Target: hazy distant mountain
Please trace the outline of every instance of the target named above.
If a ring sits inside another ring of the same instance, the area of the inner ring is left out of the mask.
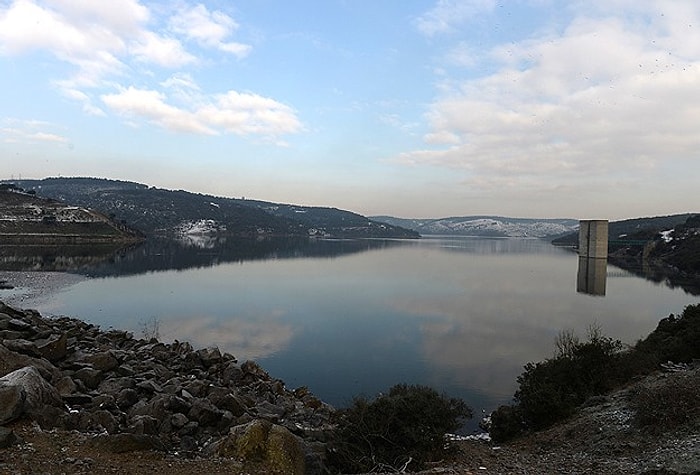
[[[415,232],[387,224],[375,222],[358,214],[332,208],[310,207],[222,197],[156,188],[133,182],[93,178],[48,178],[41,180],[26,180],[4,181],[35,192],[39,196],[55,199],[71,205],[94,209],[147,234],[182,235],[225,234],[239,236],[276,236],[369,237],[413,238],[419,236]]]
[[[512,218],[493,216],[471,216],[434,219],[406,219],[387,216],[374,216],[370,219],[414,230],[422,234],[463,235],[489,237],[496,237],[541,238],[557,236],[571,232],[578,228],[578,220],[570,219],[544,219]]]

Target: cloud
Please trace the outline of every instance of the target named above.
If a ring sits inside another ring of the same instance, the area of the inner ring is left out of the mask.
[[[155,18],[149,9],[136,0],[116,0],[108,2],[97,2],[85,0],[15,0],[5,6],[0,6],[0,55],[22,55],[37,51],[48,52],[60,61],[75,66],[70,76],[52,80],[52,84],[68,99],[81,103],[85,114],[104,117],[106,109],[132,119],[141,119],[171,131],[211,135],[226,133],[272,137],[300,131],[302,127],[293,110],[280,102],[256,94],[232,91],[208,94],[202,91],[190,74],[180,68],[206,63],[203,58],[193,54],[203,49],[212,49],[243,58],[252,51],[249,45],[232,41],[231,37],[239,27],[233,18],[220,11],[210,11],[204,4],[190,5],[181,2],[170,12],[164,5],[158,8],[159,17]],[[159,71],[153,67],[175,70],[167,80],[154,80]],[[99,97],[103,104],[96,105],[92,97]],[[191,52],[185,45],[196,47]]]
[[[169,68],[175,68],[197,62],[197,58],[183,49],[182,45],[178,39],[165,37],[149,31],[146,31],[133,41],[130,48],[131,53],[135,56],[137,60],[147,63],[152,63]]]
[[[166,98],[164,94],[154,90],[146,90],[130,87],[118,93],[101,95],[101,100],[111,109],[124,116],[142,118],[147,120],[171,131],[213,135],[215,131],[207,126],[190,112],[173,106],[166,103]]]
[[[244,136],[254,134],[272,137],[299,132],[303,127],[291,108],[272,99],[249,93],[241,93],[233,91],[210,97],[200,97],[199,101],[188,106],[177,107],[168,103],[168,97],[163,93],[153,90],[138,89],[130,87],[118,93],[101,95],[101,99],[109,108],[124,116],[142,118],[171,131],[210,135],[222,133],[231,133]],[[188,84],[187,77],[170,78],[168,84]]]
[[[235,42],[225,41],[239,26],[233,19],[224,13],[219,11],[210,12],[203,3],[193,7],[181,9],[177,14],[171,18],[169,24],[171,31],[182,35],[189,40],[196,41],[200,46],[215,48],[235,55],[240,58],[247,56],[251,49],[250,45]]]
[[[457,26],[467,22],[472,18],[486,11],[492,10],[496,4],[495,0],[439,0],[433,8],[417,18],[414,22],[415,27],[423,34],[430,37],[439,34],[453,32]]]
[[[662,168],[691,163],[700,144],[700,137],[693,129],[700,119],[700,96],[696,93],[700,80],[700,38],[692,25],[700,25],[700,9],[687,2],[658,4],[663,10],[618,10],[627,7],[627,2],[618,2],[616,11],[598,11],[575,17],[558,36],[547,32],[518,43],[496,46],[483,55],[496,67],[487,69],[496,72],[464,79],[450,78],[450,88],[432,104],[427,116],[431,131],[425,136],[426,148],[406,153],[396,158],[397,162],[460,169],[465,174],[464,184],[475,190],[497,194],[512,189],[523,193],[555,186],[564,188],[591,187],[591,183],[610,184],[623,180],[628,183],[651,177]],[[450,4],[441,1],[437,7],[447,8]]]
[[[6,118],[0,122],[0,140],[5,143],[23,143],[27,144],[48,143],[66,145],[70,145],[70,141],[67,137],[48,130],[55,127],[48,122],[38,121],[30,121],[18,119]]]

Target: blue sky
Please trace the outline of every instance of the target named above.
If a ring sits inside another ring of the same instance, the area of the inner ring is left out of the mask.
[[[271,0],[152,1],[124,0],[0,0],[0,177],[96,176],[136,181],[159,187],[299,204],[333,206],[370,215],[387,214],[403,217],[438,217],[479,214],[531,217],[622,218],[695,211],[700,200],[700,4],[694,0],[614,0],[588,1],[524,0],[376,0],[275,1]]]

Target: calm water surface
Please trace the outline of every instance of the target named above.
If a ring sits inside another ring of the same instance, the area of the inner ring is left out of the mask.
[[[306,386],[327,402],[341,407],[357,394],[373,395],[399,382],[427,384],[487,411],[511,400],[523,364],[552,356],[554,336],[565,328],[584,336],[589,325],[599,325],[605,334],[632,343],[654,329],[659,319],[699,300],[683,291],[648,281],[608,265],[606,297],[596,297],[576,292],[578,255],[538,240],[426,237],[418,241],[358,242],[321,242],[297,249],[293,246],[258,249],[250,261],[243,254],[221,258],[215,249],[199,249],[188,265],[178,265],[180,251],[147,249],[91,272],[95,276],[30,304],[46,314],[75,316],[107,328],[129,329],[138,337],[145,323],[159,321],[159,334],[163,341],[188,340],[196,347],[215,345],[240,359],[255,359],[273,376],[283,379],[289,388]]]

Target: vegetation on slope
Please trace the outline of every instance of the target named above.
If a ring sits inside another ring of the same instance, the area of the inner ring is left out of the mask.
[[[419,234],[401,228],[372,221],[361,215],[332,208],[309,207],[270,203],[261,201],[218,197],[179,190],[166,190],[132,182],[93,178],[48,178],[41,180],[23,180],[16,183],[26,189],[35,191],[39,195],[76,205],[96,209],[142,231],[148,235],[176,233],[183,224],[205,221],[216,223],[217,231],[236,236],[302,236],[315,235],[333,237],[385,237],[416,238]]]
[[[557,341],[558,352],[555,357],[536,363],[528,363],[518,379],[519,388],[516,392],[514,405],[500,407],[492,415],[490,433],[495,441],[504,441],[530,431],[541,430],[572,415],[580,405],[590,398],[603,394],[629,381],[636,376],[648,374],[665,362],[687,363],[700,357],[700,304],[687,306],[680,316],[671,315],[661,321],[653,333],[626,350],[620,341],[604,337],[597,331],[592,331],[587,341],[581,342],[572,334],[562,333]],[[687,398],[679,397],[672,411],[681,413],[676,419],[681,422],[697,417],[700,410],[696,402],[688,404]],[[653,397],[649,395],[639,398],[638,403],[643,411],[659,411],[653,407]],[[700,391],[699,382],[695,381],[692,388],[682,388],[683,394]],[[654,419],[643,414],[639,416],[645,421]]]
[[[5,243],[14,242],[25,244],[30,241],[39,241],[47,239],[65,242],[105,242],[138,240],[141,236],[130,228],[99,213],[82,207],[69,206],[58,201],[41,198],[32,193],[12,185],[0,186],[0,236]]]

